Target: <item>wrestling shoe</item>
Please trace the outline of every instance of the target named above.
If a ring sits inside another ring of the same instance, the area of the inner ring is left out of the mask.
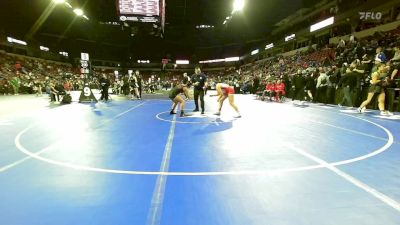
[[[364,107],[362,108],[357,108],[357,112],[360,113],[365,113],[366,108]]]
[[[385,116],[391,116],[394,114],[388,111],[382,111],[381,110],[380,115]]]

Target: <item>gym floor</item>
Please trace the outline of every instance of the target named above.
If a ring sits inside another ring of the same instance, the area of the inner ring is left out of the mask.
[[[129,225],[249,225],[253,224],[286,225],[400,225],[400,116],[382,117],[375,111],[370,111],[365,114],[356,114],[353,110],[323,105],[300,105],[289,103],[270,103],[254,100],[252,96],[235,95],[235,99],[243,117],[239,119],[233,119],[234,112],[226,102],[220,118],[213,115],[217,107],[216,98],[206,97],[206,115],[194,114],[186,118],[169,115],[171,101],[164,99],[152,99],[137,101],[115,99],[109,103],[74,104],[52,107],[48,106],[47,99],[30,96],[0,97],[0,175],[0,224],[9,225]],[[194,108],[192,100],[188,105],[189,111]]]

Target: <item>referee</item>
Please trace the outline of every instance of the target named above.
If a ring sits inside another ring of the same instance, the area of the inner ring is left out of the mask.
[[[199,111],[198,100],[200,96],[201,107],[202,111],[201,110],[201,114],[204,114],[205,108],[204,99],[205,91],[207,88],[207,78],[205,74],[201,72],[201,71],[200,67],[196,67],[195,70],[195,74],[192,76],[191,81],[194,87],[194,92],[195,110],[194,108],[193,112],[197,112]]]

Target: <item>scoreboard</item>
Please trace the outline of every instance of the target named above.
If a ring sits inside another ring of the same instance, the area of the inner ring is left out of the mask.
[[[153,23],[163,23],[165,5],[163,0],[117,0],[117,7],[119,15],[119,19],[122,21],[144,22]]]
[[[119,3],[119,10],[120,14],[129,15],[133,15],[152,16],[159,16],[160,12],[159,5],[159,0],[120,0]]]

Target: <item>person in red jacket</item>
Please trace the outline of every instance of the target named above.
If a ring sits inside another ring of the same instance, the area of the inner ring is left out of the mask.
[[[269,101],[272,101],[272,99],[275,95],[275,82],[273,81],[268,81],[266,87],[266,89],[263,94],[262,99],[264,101],[266,95],[269,99]]]
[[[280,78],[275,85],[275,90],[276,94],[275,99],[277,102],[281,102],[281,97],[285,95],[286,94],[285,91],[285,85],[284,83]]]

